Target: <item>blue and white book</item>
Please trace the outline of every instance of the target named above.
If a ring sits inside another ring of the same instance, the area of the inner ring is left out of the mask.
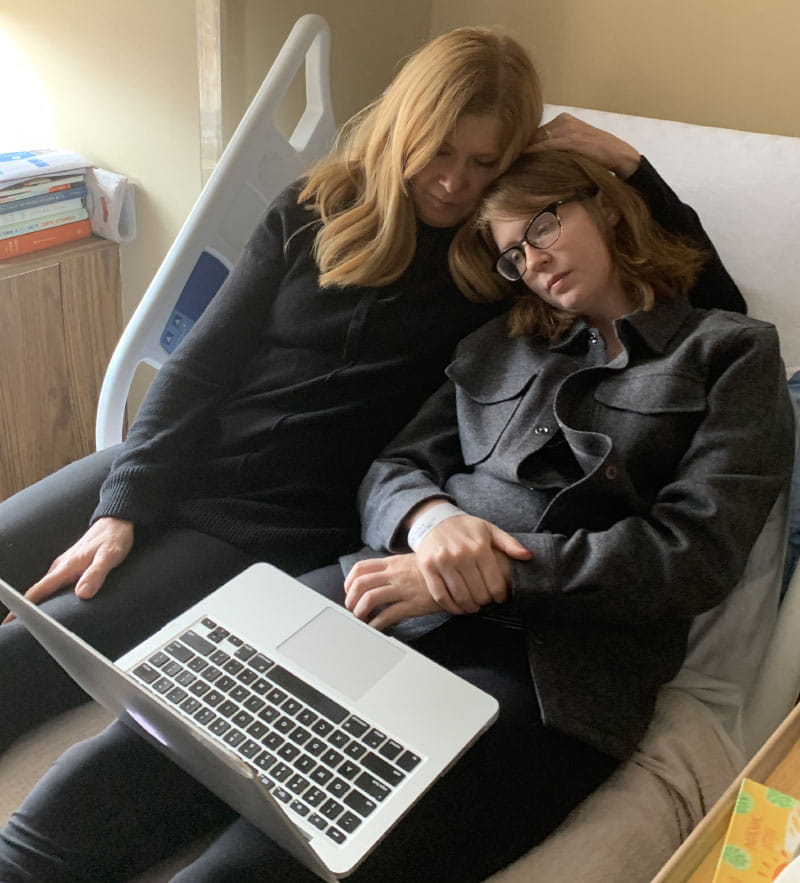
[[[14,202],[0,205],[0,226],[4,226],[80,207],[84,204],[88,188],[84,185],[32,197]]]
[[[67,224],[88,219],[89,215],[85,207],[81,207],[70,211],[64,211],[37,219],[24,221],[14,224],[0,226],[0,240],[2,240]]]
[[[85,173],[81,172],[76,174],[66,173],[55,173],[45,177],[37,177],[6,184],[0,183],[0,206],[40,195],[45,195],[85,184],[87,179]]]

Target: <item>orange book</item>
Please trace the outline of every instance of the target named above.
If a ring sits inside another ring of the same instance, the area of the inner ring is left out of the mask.
[[[0,240],[0,260],[26,254],[53,246],[81,239],[91,235],[91,223],[88,219],[69,223],[47,229],[20,235]]]

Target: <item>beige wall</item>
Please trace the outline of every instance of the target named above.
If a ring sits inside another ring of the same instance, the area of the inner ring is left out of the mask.
[[[39,0],[35,3],[0,0],[0,65],[0,73],[28,84],[36,78],[42,86],[36,114],[26,121],[18,103],[0,119],[0,142],[6,150],[51,144],[80,152],[92,163],[129,177],[136,183],[137,239],[121,247],[124,320],[129,318],[189,212],[202,187],[195,0]],[[313,7],[299,8],[288,0],[221,0],[225,63],[224,128],[229,137],[296,19],[305,12],[320,12],[332,26],[332,89],[336,119],[341,122],[379,93],[394,71],[395,63],[429,35],[431,0],[410,0],[401,8],[363,0],[318,0]],[[151,375],[145,369],[132,397],[134,410]]]
[[[544,80],[546,101],[567,104],[712,125],[800,137],[800,52],[800,4],[792,0],[669,0],[433,0],[432,35],[462,24],[501,24],[516,34],[537,61]]]
[[[18,47],[39,75],[53,107],[52,134],[55,145],[80,152],[92,163],[135,180],[138,235],[135,241],[122,247],[123,298],[126,318],[139,300],[196,197],[200,186],[194,0],[136,0],[135,4],[113,0],[39,0],[35,3],[0,0],[0,31]]]
[[[544,81],[547,101],[734,128],[800,136],[800,52],[796,49],[800,25],[800,5],[794,0],[706,0],[672,0],[668,3],[653,0],[419,0],[406,4],[388,4],[378,12],[365,0],[322,0],[303,10],[322,13],[333,27],[332,80],[337,119],[341,122],[376,94],[389,80],[399,61],[425,37],[464,24],[500,24],[518,36],[537,61]],[[242,112],[297,14],[287,0],[224,0],[230,19],[226,41],[226,135]]]
[[[382,90],[401,60],[427,36],[464,23],[501,23],[518,35],[539,62],[548,101],[800,136],[800,56],[795,47],[800,29],[800,7],[792,0],[764,0],[759,4],[737,0],[673,0],[669,3],[641,0],[414,0],[401,4],[382,4],[369,0],[319,0],[302,10],[288,0],[223,0],[225,130],[228,135],[258,85],[295,19],[303,12],[319,12],[332,26],[332,88],[336,118],[340,123]],[[131,177],[137,184],[138,238],[123,248],[123,282],[126,317],[140,297],[187,214],[201,186],[197,65],[195,38],[195,0],[39,0],[35,3],[0,0],[0,37],[13,41],[40,75],[52,108],[53,143],[82,152],[91,162]]]
[[[92,163],[130,177],[136,182],[137,239],[122,248],[124,315],[129,317],[191,208],[201,188],[195,0],[39,0],[35,3],[0,0],[0,51],[11,45],[21,56],[9,62],[15,75],[38,76],[43,91],[41,120],[26,125],[23,119],[0,120],[0,135],[6,135],[4,149],[47,145],[27,143],[27,132],[39,139],[44,131],[53,144],[82,153]],[[225,76],[224,134],[230,135],[296,19],[304,12],[322,13],[332,27],[332,88],[336,118],[340,123],[380,92],[392,75],[397,61],[427,37],[430,25],[430,0],[410,0],[402,8],[361,0],[318,0],[314,6],[299,9],[291,0],[222,0]]]
[[[380,93],[395,72],[398,62],[428,37],[430,26],[430,0],[409,0],[403,4],[377,3],[372,0],[318,0],[301,8],[292,0],[223,0],[223,130],[226,141],[259,86],[293,24],[300,14],[317,13],[325,18],[331,29],[331,87],[335,117],[339,125]],[[282,127],[286,134],[296,120],[289,111]],[[300,95],[296,93],[289,100],[300,101]]]

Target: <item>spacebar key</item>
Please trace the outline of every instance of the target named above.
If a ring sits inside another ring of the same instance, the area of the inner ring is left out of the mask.
[[[276,664],[265,676],[279,686],[285,689],[297,698],[335,723],[339,723],[347,717],[349,713],[346,709],[307,683]]]

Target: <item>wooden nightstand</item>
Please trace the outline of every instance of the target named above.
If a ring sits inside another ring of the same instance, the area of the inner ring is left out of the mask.
[[[94,450],[94,422],[100,384],[121,329],[121,291],[118,244],[104,239],[93,237],[0,262],[0,468],[0,500]]]

